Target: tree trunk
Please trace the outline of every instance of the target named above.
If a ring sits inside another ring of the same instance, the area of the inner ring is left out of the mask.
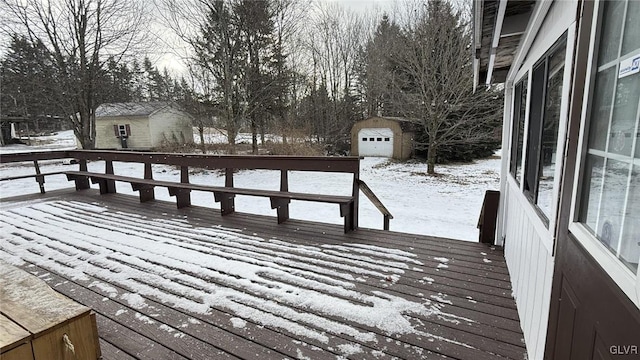
[[[204,126],[198,126],[199,137],[200,137],[201,150],[203,154],[206,154],[206,147],[204,137]]]
[[[258,154],[257,137],[257,125],[256,121],[255,116],[253,113],[251,116],[251,122],[250,122],[252,137],[252,154],[256,155]]]
[[[435,145],[431,140],[428,147],[427,162],[428,167],[427,172],[429,175],[435,174],[435,167],[437,151],[437,147]]]

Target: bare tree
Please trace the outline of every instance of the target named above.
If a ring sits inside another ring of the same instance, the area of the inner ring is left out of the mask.
[[[331,100],[331,105],[327,112],[325,118],[318,119],[322,123],[318,126],[321,131],[320,136],[326,141],[332,142],[347,132],[351,125],[353,115],[349,105],[359,51],[365,42],[369,30],[366,26],[361,16],[352,11],[348,10],[336,3],[319,3],[316,9],[312,27],[309,28],[308,41],[308,47],[313,66],[313,75],[312,84],[319,88],[326,88]]]
[[[142,43],[142,29],[147,22],[142,2],[121,0],[0,0],[4,11],[0,23],[5,33],[22,33],[33,41],[43,42],[50,54],[57,72],[56,77],[57,88],[54,94],[62,112],[70,117],[75,134],[83,148],[92,149],[95,145],[95,114],[97,94],[100,91],[98,81],[104,65],[108,59],[120,59]]]
[[[301,43],[300,39],[304,28],[303,26],[307,18],[310,1],[288,0],[273,0],[275,40],[276,79],[279,90],[278,96],[274,105],[274,116],[277,122],[277,128],[282,135],[283,143],[287,143],[287,135],[295,121],[293,119],[299,103],[300,91],[306,79],[301,75],[304,71],[303,65],[307,62],[302,58]]]
[[[400,76],[394,77],[395,97],[405,109],[403,115],[416,120],[421,126],[427,138],[415,143],[418,148],[422,147],[428,149],[427,160],[429,174],[435,173],[435,165],[439,150],[446,146],[487,141],[495,136],[495,125],[500,109],[498,93],[490,90],[473,93],[469,26],[463,21],[465,17],[460,15],[447,1],[435,0],[424,4],[418,4],[409,10],[408,20],[405,29],[405,49],[392,59],[400,71]]]

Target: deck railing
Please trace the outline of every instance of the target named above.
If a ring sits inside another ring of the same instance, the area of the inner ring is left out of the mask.
[[[288,175],[290,171],[304,171],[346,173],[352,174],[352,195],[354,199],[354,213],[355,228],[357,228],[359,194],[361,190],[383,215],[383,226],[384,230],[389,230],[389,220],[393,218],[391,214],[368,186],[359,178],[360,158],[356,157],[324,157],[290,156],[232,155],[213,155],[120,151],[80,150],[67,150],[8,154],[0,156],[0,164],[23,162],[33,162],[35,174],[0,178],[0,181],[21,179],[31,177],[35,178],[39,184],[41,193],[45,192],[45,176],[60,174],[61,172],[41,173],[39,161],[71,159],[77,162],[80,171],[87,171],[87,162],[105,161],[104,174],[113,174],[113,162],[124,162],[144,164],[144,172],[141,179],[153,179],[152,165],[159,164],[180,167],[180,183],[189,183],[189,169],[223,170],[225,175],[225,187],[234,187],[234,174],[235,170],[255,169],[280,171],[280,191],[286,192],[289,188],[289,182]]]

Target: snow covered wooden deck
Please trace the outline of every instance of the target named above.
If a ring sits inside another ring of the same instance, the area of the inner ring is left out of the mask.
[[[279,225],[270,217],[240,214],[222,217],[214,209],[195,207],[176,210],[174,204],[160,201],[140,204],[136,197],[117,194],[100,196],[96,191],[59,190],[48,193],[1,200],[0,209],[0,257],[44,279],[55,290],[96,311],[103,359],[328,359],[441,358],[468,359],[525,358],[525,352],[518,316],[502,251],[482,244],[392,232],[361,229],[345,235],[341,226],[292,220]]]

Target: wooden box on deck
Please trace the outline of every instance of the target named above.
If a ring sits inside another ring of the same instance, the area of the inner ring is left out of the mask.
[[[56,292],[40,279],[0,260],[0,359],[5,360],[54,360],[94,360],[100,358],[100,353],[95,316],[91,310]]]

